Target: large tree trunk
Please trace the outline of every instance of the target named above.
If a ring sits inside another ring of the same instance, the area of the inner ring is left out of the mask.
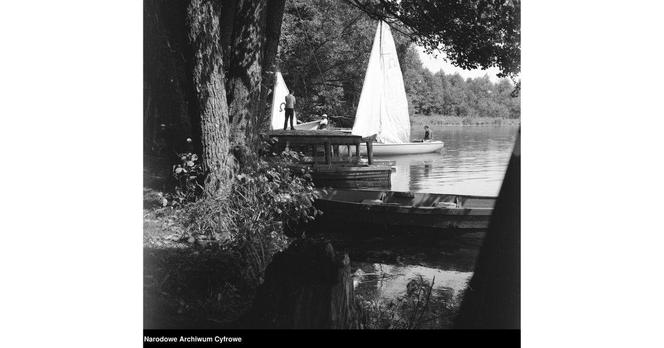
[[[264,18],[267,1],[239,0],[236,13],[231,49],[230,66],[228,72],[229,86],[229,104],[231,124],[231,135],[234,145],[245,145],[247,141],[248,131],[252,126],[252,119],[255,108],[255,103],[259,98],[262,79],[262,64],[264,32]]]
[[[268,89],[270,78],[269,72],[273,69],[272,65],[277,52],[285,4],[285,0],[257,1],[239,0],[236,5],[235,22],[233,34],[228,81],[229,103],[232,131],[231,131],[233,142],[238,145],[248,145],[252,147],[256,145],[257,135],[269,124],[269,117],[266,117]]]
[[[485,239],[481,248],[474,274],[465,293],[459,314],[455,321],[455,328],[472,329],[520,329],[520,141],[518,136],[496,204],[489,228]]]
[[[259,98],[256,104],[255,120],[254,133],[260,133],[261,131],[268,130],[270,125],[270,117],[269,113],[270,105],[268,99],[270,88],[273,88],[274,82],[274,73],[277,69],[274,65],[275,57],[277,55],[285,4],[285,0],[273,0],[268,3],[266,12],[269,14],[265,16],[265,41],[263,49],[262,70],[262,81]]]
[[[193,55],[192,71],[193,75],[193,85],[200,117],[203,163],[208,173],[205,184],[205,190],[208,195],[224,194],[229,186],[229,179],[233,170],[233,162],[230,152],[230,134],[223,66],[223,49],[221,43],[221,30],[220,26],[221,10],[221,2],[212,0],[191,0],[187,10],[188,38],[191,44]]]
[[[230,150],[233,145],[254,145],[264,117],[267,92],[262,86],[264,72],[262,66],[271,66],[277,51],[285,0],[266,1],[230,0],[183,1],[145,0],[145,108],[144,123],[146,158],[146,170],[150,167],[153,149],[158,146],[172,158],[164,159],[164,177],[170,176],[170,167],[177,159],[174,154],[190,149],[185,140],[192,137],[195,152],[202,154],[204,165],[209,174],[206,184],[206,193],[214,194],[225,188],[236,165]]]

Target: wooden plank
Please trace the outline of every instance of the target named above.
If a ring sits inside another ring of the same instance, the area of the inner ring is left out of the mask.
[[[267,132],[267,135],[272,136],[286,136],[305,137],[310,136],[317,137],[321,136],[342,137],[359,137],[361,140],[361,136],[355,135],[350,134],[342,131],[334,130],[282,130],[274,130]]]
[[[362,137],[338,131],[314,131],[292,130],[276,130],[268,132],[269,137],[275,137],[282,141],[290,141],[294,143],[307,144],[311,143],[322,144],[326,142],[333,144],[345,145],[350,144],[360,144],[362,141]]]
[[[336,173],[343,172],[368,172],[375,171],[380,172],[391,173],[391,167],[387,166],[379,166],[375,165],[369,166],[346,166],[340,165],[328,166],[324,167],[319,165],[314,165],[312,169],[316,172],[332,172]]]

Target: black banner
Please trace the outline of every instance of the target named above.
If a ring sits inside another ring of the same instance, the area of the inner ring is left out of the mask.
[[[488,343],[505,347],[520,347],[520,330],[144,330],[143,342],[145,347],[167,346],[171,347],[194,346],[257,346],[303,344],[308,346],[319,344],[327,345],[332,344],[355,345],[360,343],[377,344],[389,343],[390,346],[395,345],[425,342],[434,346],[457,344],[481,344]]]

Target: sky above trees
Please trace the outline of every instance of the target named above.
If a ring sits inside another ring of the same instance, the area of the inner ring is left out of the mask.
[[[435,73],[442,69],[447,74],[453,74],[458,72],[463,78],[473,78],[482,77],[486,74],[492,82],[496,83],[501,79],[496,76],[500,71],[500,69],[493,67],[485,70],[481,69],[465,70],[456,66],[445,60],[445,53],[440,53],[437,55],[425,53],[423,48],[418,46],[417,49],[423,65],[433,73]]]

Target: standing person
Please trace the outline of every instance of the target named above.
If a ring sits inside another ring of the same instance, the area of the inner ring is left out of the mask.
[[[432,139],[432,133],[428,125],[425,125],[424,127],[425,131],[423,141],[431,141]]]
[[[288,121],[290,118],[290,124],[291,130],[294,130],[293,122],[294,116],[294,108],[296,101],[295,97],[293,95],[292,91],[289,90],[289,94],[285,97],[285,102],[280,105],[281,106],[285,105],[285,111],[284,130],[288,129],[287,128]]]
[[[328,118],[327,114],[323,114],[322,117],[322,119],[319,124],[319,128],[317,129],[324,130],[322,129],[327,129],[328,125]]]

